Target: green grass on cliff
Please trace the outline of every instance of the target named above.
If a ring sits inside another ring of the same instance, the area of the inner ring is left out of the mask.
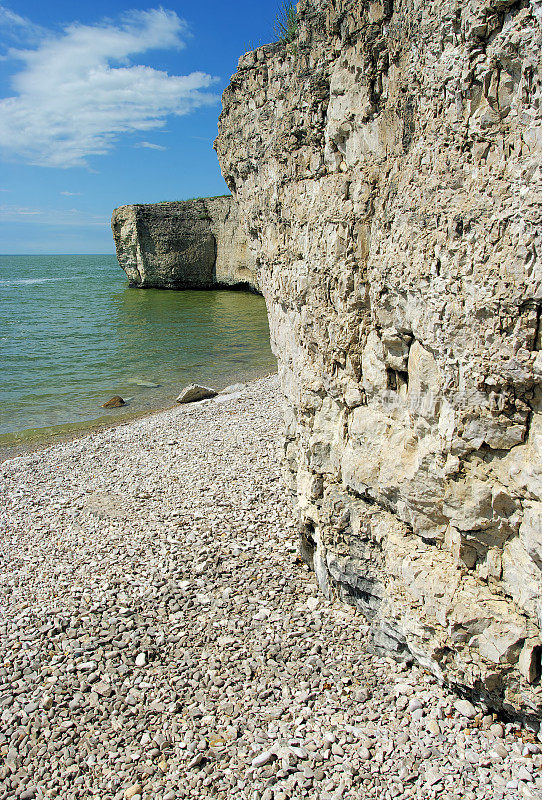
[[[274,26],[274,31],[278,41],[282,44],[288,44],[294,41],[297,36],[297,19],[296,10],[294,4],[290,2],[283,2],[279,8]]]
[[[204,196],[183,198],[179,200],[170,200],[158,201],[154,204],[163,204],[175,202],[190,202],[200,200],[211,200],[218,199],[224,197],[231,197],[231,194],[225,194],[221,195],[213,196],[210,197]]]

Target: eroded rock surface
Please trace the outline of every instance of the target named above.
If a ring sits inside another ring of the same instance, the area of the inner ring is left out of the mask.
[[[250,288],[258,290],[255,259],[247,244],[247,237],[239,221],[236,205],[230,196],[188,201],[129,205],[114,209],[111,223],[119,263],[134,286],[164,288],[209,288],[217,286],[235,286],[245,284]]]
[[[298,37],[294,45],[265,47],[244,56],[225,94],[216,147],[226,182],[234,194],[258,260],[283,387],[288,398],[285,462],[300,521],[302,551],[326,593],[336,592],[355,603],[371,619],[375,643],[399,656],[415,659],[441,677],[510,710],[540,716],[542,516],[541,154],[540,73],[542,4],[507,0],[376,2],[314,0],[298,3]]]

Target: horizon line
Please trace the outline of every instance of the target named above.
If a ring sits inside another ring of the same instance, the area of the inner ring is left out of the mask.
[[[25,253],[21,252],[12,252],[8,253],[0,253],[0,256],[6,256],[19,255],[23,256],[32,255],[95,255],[116,255],[116,252],[69,252],[65,253],[51,252],[29,252]]]

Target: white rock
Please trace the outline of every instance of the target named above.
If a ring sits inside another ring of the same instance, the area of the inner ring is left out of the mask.
[[[469,701],[464,699],[459,699],[454,703],[454,707],[458,713],[467,718],[472,719],[476,716],[477,711],[473,704]]]
[[[493,754],[502,759],[506,758],[508,755],[508,751],[506,747],[500,742],[493,742],[490,748],[490,755],[494,755]]]
[[[263,766],[268,763],[274,758],[274,754],[272,750],[264,751],[253,759],[251,763],[252,767],[257,768]]]
[[[428,770],[425,775],[425,778],[427,786],[430,787],[437,783],[441,781],[443,776],[436,766]]]
[[[89,672],[95,670],[97,666],[97,662],[93,661],[89,661],[87,662],[83,662],[78,664],[77,667],[80,671],[85,671]]]

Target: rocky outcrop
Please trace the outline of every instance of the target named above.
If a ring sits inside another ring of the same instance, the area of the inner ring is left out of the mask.
[[[131,284],[140,287],[171,288],[208,288],[220,286],[244,286],[258,291],[255,258],[248,248],[246,234],[240,224],[236,205],[230,196],[185,201],[123,206],[114,210],[111,223],[119,263],[128,276]]]
[[[512,712],[541,717],[540,669],[542,605],[542,379],[541,169],[542,139],[540,70],[542,6],[539,1],[481,0],[459,3],[448,0],[314,0],[298,3],[298,36],[294,45],[264,47],[244,56],[224,96],[216,147],[224,176],[237,201],[260,266],[273,343],[288,404],[285,464],[300,521],[301,548],[326,593],[336,592],[357,605],[372,622],[375,645],[401,657],[413,658],[449,682]]]

